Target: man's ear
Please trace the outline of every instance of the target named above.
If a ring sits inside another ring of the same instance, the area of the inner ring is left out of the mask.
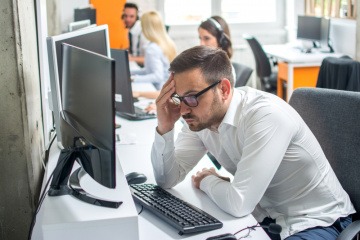
[[[230,81],[226,78],[223,78],[220,84],[221,92],[223,100],[229,99],[228,98],[230,94],[232,89]]]

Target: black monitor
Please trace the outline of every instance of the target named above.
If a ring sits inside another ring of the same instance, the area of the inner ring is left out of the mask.
[[[327,47],[329,43],[329,35],[330,23],[330,19],[320,17],[310,16],[298,16],[297,39],[306,40],[312,41],[314,47]]]
[[[92,24],[96,24],[96,9],[88,7],[89,8],[80,8],[74,9],[74,21],[79,21],[89,19],[91,23]]]
[[[110,57],[110,50],[108,29],[108,25],[102,25],[89,28],[79,29],[79,30],[49,37],[47,39],[47,44],[49,64],[50,82],[52,97],[52,108],[54,115],[57,137],[58,142],[61,143],[60,120],[60,113],[62,110],[61,91],[62,87],[62,43],[66,43],[104,55]]]
[[[56,196],[64,194],[70,194],[80,199],[93,204],[110,207],[118,207],[120,203],[101,200],[87,195],[83,193],[83,189],[79,188],[79,180],[80,168],[72,174],[70,179],[73,184],[68,184],[68,177],[75,161],[79,163],[82,169],[96,181],[107,188],[115,188],[116,184],[116,174],[115,135],[115,60],[93,52],[63,43],[63,72],[62,96],[63,102],[63,109],[61,112],[61,123],[62,143],[64,147],[60,154],[49,193],[50,196]]]

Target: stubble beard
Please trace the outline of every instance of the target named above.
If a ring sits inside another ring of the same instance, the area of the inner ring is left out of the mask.
[[[221,110],[222,106],[220,102],[217,97],[218,96],[215,96],[212,101],[210,111],[211,115],[208,115],[211,117],[206,121],[204,122],[196,116],[190,115],[195,121],[196,122],[188,124],[190,130],[196,132],[206,129],[213,129],[212,126],[217,125],[219,125],[222,120],[224,116],[224,115]]]

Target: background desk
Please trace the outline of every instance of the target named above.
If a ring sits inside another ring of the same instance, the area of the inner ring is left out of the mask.
[[[343,55],[339,53],[323,53],[319,51],[315,50],[311,53],[303,53],[298,49],[287,44],[283,45],[265,45],[264,50],[267,54],[274,57],[278,59],[277,95],[282,98],[284,94],[282,86],[285,81],[287,84],[286,100],[288,101],[292,93],[296,88],[305,87],[315,87],[316,85],[318,75],[320,66],[322,61],[325,57],[339,57]]]

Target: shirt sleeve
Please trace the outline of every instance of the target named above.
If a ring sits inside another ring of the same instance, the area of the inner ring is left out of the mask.
[[[161,86],[161,85],[163,81],[163,73],[165,72],[164,65],[161,60],[163,54],[161,50],[157,45],[153,44],[149,44],[146,48],[145,54],[145,58],[144,67],[143,69],[137,71],[133,71],[132,74],[135,74],[133,78],[135,83],[136,82],[146,82]]]
[[[185,123],[178,136],[175,145],[174,142],[174,130],[173,130],[161,136],[156,131],[155,136],[155,140],[152,149],[151,156],[155,178],[158,185],[164,188],[171,188],[183,180],[189,172],[199,161],[207,151],[201,140],[199,138],[196,133],[190,131]]]
[[[244,139],[243,153],[240,160],[237,165],[237,169],[235,173],[233,181],[230,183],[214,176],[209,176],[203,179],[200,184],[200,188],[222,209],[233,216],[240,217],[247,215],[253,212],[256,206],[260,201],[274,176],[282,160],[296,130],[296,125],[287,112],[277,107],[269,106],[263,106],[247,113],[243,122],[241,123],[240,128],[243,128],[242,134],[245,134]]]

